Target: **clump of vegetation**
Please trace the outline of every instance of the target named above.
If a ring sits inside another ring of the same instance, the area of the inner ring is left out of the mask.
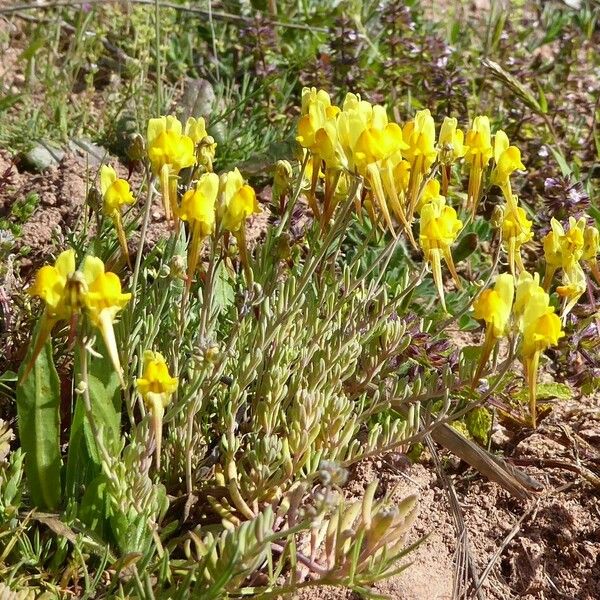
[[[272,2],[270,19],[237,15],[245,23],[232,59],[220,51],[231,25],[202,24],[185,39],[169,35],[183,23],[180,12],[169,12],[162,26],[137,6],[128,21],[134,41],[112,40],[109,30],[85,37],[93,12],[82,11],[69,52],[78,58],[64,74],[68,84],[113,89],[115,94],[104,134],[130,163],[130,178],[120,177],[117,163],[101,165],[68,246],[34,272],[25,303],[37,321],[17,373],[6,371],[0,380],[0,395],[15,401],[17,420],[0,420],[0,576],[10,590],[53,596],[180,598],[281,597],[317,585],[345,586],[365,595],[374,583],[402,570],[413,547],[405,537],[419,509],[416,496],[401,499],[370,481],[361,498],[347,498],[344,487],[351,469],[360,461],[399,449],[414,456],[430,435],[476,467],[490,436],[493,416],[532,429],[548,412],[543,399],[564,394],[564,385],[538,381],[546,357],[567,371],[574,355],[594,367],[597,332],[593,289],[600,281],[597,212],[580,182],[578,161],[558,143],[559,133],[541,85],[536,94],[488,56],[504,53],[502,16],[492,11],[485,38],[486,70],[521,104],[514,112],[472,110],[466,78],[469,65],[480,57],[454,51],[460,32],[452,28],[449,41],[414,7],[386,6],[383,12],[343,4],[326,13],[334,37],[318,29],[292,34],[275,28]],[[165,109],[170,80],[185,75],[190,64],[200,75],[214,74],[216,94],[207,110],[149,117]],[[523,200],[535,119],[563,174],[548,173],[544,202]],[[5,260],[40,199],[31,195],[16,201],[2,222],[0,257]],[[6,111],[21,103],[23,119],[41,119],[44,135],[60,124],[61,136],[71,135],[72,106],[54,89],[58,120],[34,111],[30,98],[13,98]],[[101,81],[97,58],[107,51],[122,62],[121,85]],[[159,197],[169,233],[150,248],[147,243],[154,200]],[[518,496],[525,493],[517,478],[508,486],[499,461],[483,472]],[[24,51],[32,87],[43,46],[38,40]],[[569,374],[575,384],[593,390],[600,378],[582,368]],[[473,79],[482,100],[499,92],[489,82]],[[401,99],[396,90],[408,82],[425,91],[420,101],[411,90]],[[556,18],[552,31],[590,25]],[[17,126],[0,135],[22,150]],[[139,93],[136,118],[122,109]],[[298,86],[299,80],[326,83],[330,90]],[[162,78],[164,56],[179,68]],[[198,48],[213,61],[207,66],[198,65]],[[98,9],[113,17],[120,9],[109,5]],[[457,330],[468,331],[469,344],[456,339]],[[307,16],[317,20],[325,9],[315,7]],[[267,180],[261,203],[256,190]],[[1,304],[3,324],[11,311]]]

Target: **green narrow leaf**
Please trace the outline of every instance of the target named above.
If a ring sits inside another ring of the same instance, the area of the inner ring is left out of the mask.
[[[540,107],[543,113],[547,115],[548,109],[548,105],[547,98],[543,89],[539,82],[536,82],[537,84],[539,95],[539,101]]]
[[[26,380],[17,385],[16,396],[18,419],[18,429],[21,446],[25,453],[25,472],[32,501],[39,509],[57,509],[61,500],[61,471],[59,411],[60,405],[60,387],[58,374],[53,361],[51,340],[49,338],[43,349],[39,354]],[[38,323],[26,358],[22,363],[19,374],[21,375],[29,361],[40,328]]]
[[[22,94],[8,94],[0,97],[0,112],[7,110],[19,102],[22,98]]]
[[[551,151],[561,170],[561,174],[565,177],[569,176],[572,172],[572,170],[567,163],[565,158],[563,154],[559,150],[555,148],[551,145],[548,146]]]
[[[530,89],[529,89],[515,77],[497,63],[487,58],[482,61],[484,66],[496,80],[513,92],[523,102],[532,110],[539,114],[544,113],[540,104]]]

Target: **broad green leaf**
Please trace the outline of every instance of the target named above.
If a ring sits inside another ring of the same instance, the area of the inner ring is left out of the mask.
[[[120,438],[121,394],[118,376],[115,372],[101,337],[96,338],[96,350],[101,354],[100,358],[92,355],[88,357],[88,388],[92,415],[96,425],[102,432],[104,444],[109,452],[118,452]],[[91,427],[87,417],[83,398],[77,397],[71,429],[67,465],[66,487],[67,495],[72,498],[77,498],[86,486],[100,473],[101,461]],[[76,357],[76,383],[81,379],[80,358],[78,351]]]
[[[108,521],[110,514],[110,503],[107,497],[106,482],[106,476],[102,473],[89,483],[81,501],[78,516],[82,523],[83,523],[104,540],[107,540],[108,530]]]
[[[486,445],[488,441],[492,424],[492,418],[490,412],[484,407],[476,407],[465,416],[465,424],[470,435],[481,445]]]
[[[222,262],[216,270],[213,292],[213,305],[215,310],[219,312],[225,311],[234,303],[235,297],[234,289],[229,279],[227,270]]]
[[[571,390],[568,385],[560,383],[553,382],[551,383],[539,383],[537,386],[537,400],[545,400],[553,398],[561,400],[567,400],[571,399],[573,395]],[[517,398],[522,401],[526,401],[528,398],[529,392],[527,388],[523,388],[517,395]]]
[[[61,471],[59,410],[60,406],[60,387],[58,374],[53,361],[51,340],[49,338],[24,382],[17,384],[16,395],[18,418],[18,429],[21,446],[25,453],[25,472],[32,503],[40,509],[56,509],[61,503]],[[19,372],[21,376],[31,356],[40,328],[38,324],[34,333],[27,356],[22,364]]]

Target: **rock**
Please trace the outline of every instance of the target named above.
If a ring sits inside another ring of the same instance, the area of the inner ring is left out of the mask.
[[[224,121],[219,121],[213,125],[208,127],[208,134],[212,136],[217,144],[221,144],[225,143],[227,133],[227,129]]]
[[[105,160],[109,153],[105,148],[94,143],[89,138],[74,138],[69,141],[69,148],[74,154],[83,158],[91,166],[97,167]]]
[[[184,84],[184,90],[180,108],[182,119],[184,122],[189,116],[197,117],[204,117],[208,120],[216,105],[216,96],[212,84],[205,79],[188,79]]]
[[[35,147],[28,151],[23,157],[23,165],[27,171],[28,170],[38,173],[42,172],[50,168],[55,167],[59,164],[59,161],[50,150],[40,143],[38,143]]]

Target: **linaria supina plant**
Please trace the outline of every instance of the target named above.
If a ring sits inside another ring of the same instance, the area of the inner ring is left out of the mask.
[[[342,489],[352,465],[390,450],[405,450],[428,434],[522,498],[528,494],[524,482],[448,424],[474,411],[486,411],[490,396],[508,394],[515,379],[514,360],[522,359],[529,393],[529,424],[536,426],[536,382],[543,353],[565,336],[564,322],[590,272],[597,273],[598,232],[586,223],[554,224],[545,244],[547,265],[543,283],[520,253],[532,241],[531,224],[510,183],[514,172],[525,168],[519,152],[502,131],[492,133],[488,117],[477,116],[464,132],[451,115],[438,125],[426,109],[402,125],[391,120],[387,109],[350,92],[338,108],[324,90],[304,89],[297,132],[301,159],[274,164],[272,214],[261,241],[249,243],[248,222],[262,210],[255,191],[238,167],[218,173],[218,149],[203,119],[191,118],[184,124],[172,115],[150,120],[143,150],[145,177],[135,191],[109,167],[101,168],[100,183],[104,204],[97,219],[110,219],[117,229],[123,258],[128,256],[126,232],[140,229],[131,267],[113,257],[103,238],[91,247],[82,232],[73,246],[38,272],[29,292],[45,304],[17,385],[18,422],[29,500],[40,509],[59,511],[64,527],[73,527],[97,560],[98,580],[109,561],[112,566],[103,591],[108,597],[120,587],[133,594],[149,584],[162,591],[188,590],[193,597],[277,597],[315,584],[345,585],[360,592],[403,567],[398,562],[410,550],[403,538],[416,513],[416,497],[393,502],[393,490],[379,497],[377,481],[369,482],[360,501],[348,499]],[[474,280],[464,276],[461,241],[474,237],[480,199],[493,185],[500,189],[504,202],[491,221],[493,260]],[[470,311],[485,324],[485,340],[476,353],[458,347],[447,334],[448,326]],[[60,387],[52,341],[67,338],[61,345],[61,377],[72,376],[74,404],[69,415],[68,444],[60,445]],[[170,228],[167,238],[146,249],[150,210],[159,193]],[[553,305],[553,275],[561,269],[565,277],[555,293],[563,299],[563,324]],[[135,197],[142,208],[139,216],[119,211]],[[121,568],[133,565],[135,577],[118,576]],[[301,231],[296,218],[302,205],[306,224]],[[72,569],[62,577],[66,587],[77,575]],[[22,454],[12,453],[11,464],[20,469]],[[443,282],[447,267],[453,290]],[[433,295],[427,271],[434,275]],[[151,584],[148,573],[161,573]]]

